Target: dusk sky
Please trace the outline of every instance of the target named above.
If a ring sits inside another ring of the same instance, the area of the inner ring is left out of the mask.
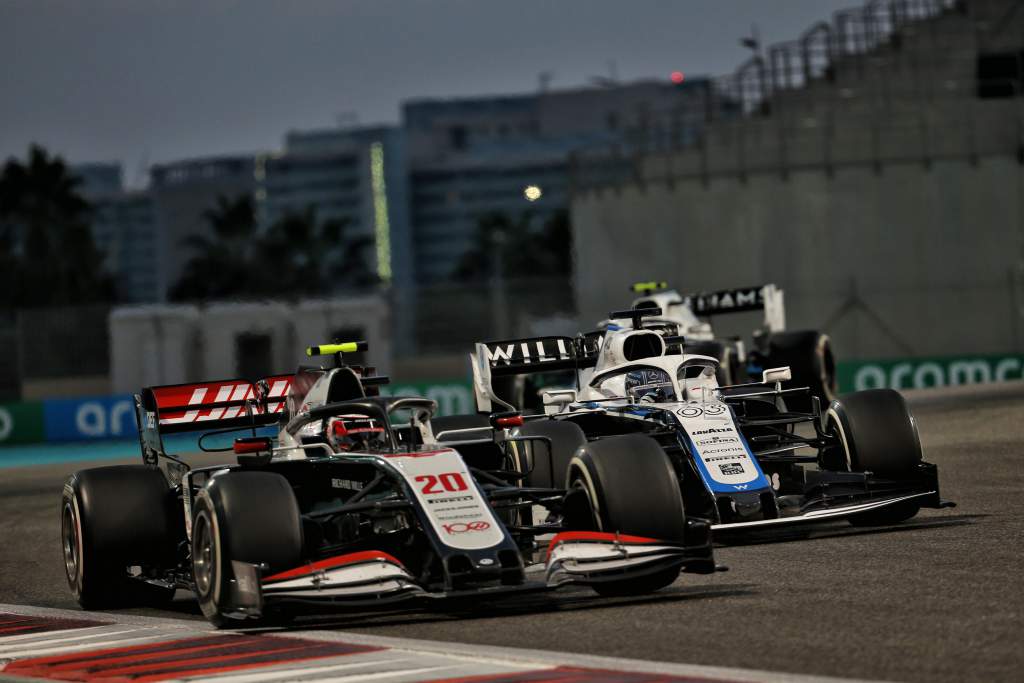
[[[864,4],[856,0],[556,0],[539,1],[441,0],[290,1],[248,0],[0,0],[0,159],[23,154],[33,140],[73,161],[123,160],[128,183],[142,185],[147,164],[189,157],[279,148],[286,130],[335,126],[341,117],[363,124],[398,121],[403,99],[535,92],[540,72],[551,71],[553,88],[579,87],[614,70],[620,79],[666,78],[676,69],[691,75],[720,75],[732,71],[750,53],[737,42],[756,24],[765,43],[795,39],[804,29],[838,9]]]

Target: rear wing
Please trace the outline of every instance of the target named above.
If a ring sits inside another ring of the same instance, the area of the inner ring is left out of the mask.
[[[771,283],[758,287],[751,287],[689,294],[682,297],[682,303],[691,309],[696,315],[708,317],[720,314],[761,310],[765,311],[765,326],[771,333],[785,330],[785,316],[783,290]]]
[[[575,337],[554,336],[483,342],[475,344],[474,350],[470,355],[477,409],[483,412],[492,412],[494,402],[514,411],[514,406],[497,396],[492,386],[492,377],[514,375],[533,374],[563,370],[575,370],[592,367],[596,364],[602,336],[601,332]]]
[[[152,454],[164,453],[162,436],[168,434],[251,427],[255,428],[275,424],[285,412],[287,394],[292,382],[292,375],[274,375],[255,382],[241,379],[233,379],[198,383],[147,387],[135,396],[136,417],[145,458],[149,460]]]

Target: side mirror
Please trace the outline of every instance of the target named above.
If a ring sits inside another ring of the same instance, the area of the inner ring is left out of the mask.
[[[577,397],[577,391],[569,389],[567,390],[550,390],[541,392],[542,400],[544,406],[545,414],[554,414],[560,412],[563,407],[575,401]]]
[[[233,450],[237,457],[238,463],[243,466],[261,466],[269,463],[272,457],[272,443],[270,437],[244,437],[235,439],[233,443]]]
[[[789,366],[784,366],[784,367],[770,368],[763,371],[762,376],[762,382],[766,384],[777,383],[792,380],[792,374]]]

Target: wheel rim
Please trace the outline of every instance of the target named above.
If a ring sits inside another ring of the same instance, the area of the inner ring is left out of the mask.
[[[193,534],[193,572],[197,590],[202,597],[209,593],[212,585],[215,570],[214,565],[214,556],[213,541],[210,526],[205,515],[201,515],[197,518]]]
[[[71,501],[65,501],[62,513],[62,548],[64,557],[66,573],[69,581],[73,583],[77,581],[78,571],[80,563],[80,549],[77,529],[78,525],[74,507]]]

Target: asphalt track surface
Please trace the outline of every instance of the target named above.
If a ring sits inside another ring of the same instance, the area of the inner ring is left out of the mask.
[[[646,598],[602,599],[581,588],[501,603],[461,605],[414,611],[363,612],[302,622],[302,626],[370,634],[797,673],[905,681],[1019,681],[1024,675],[1024,550],[1024,509],[1024,382],[995,386],[922,391],[910,395],[928,460],[939,464],[943,497],[959,503],[954,510],[926,510],[909,522],[883,529],[855,529],[842,522],[816,528],[812,533],[720,548],[716,558],[731,570],[711,576],[684,575],[674,586]],[[58,543],[58,503],[62,478],[82,462],[0,470],[0,603],[75,608],[62,574]],[[191,596],[181,591],[170,610],[142,610],[132,613],[200,620]]]

